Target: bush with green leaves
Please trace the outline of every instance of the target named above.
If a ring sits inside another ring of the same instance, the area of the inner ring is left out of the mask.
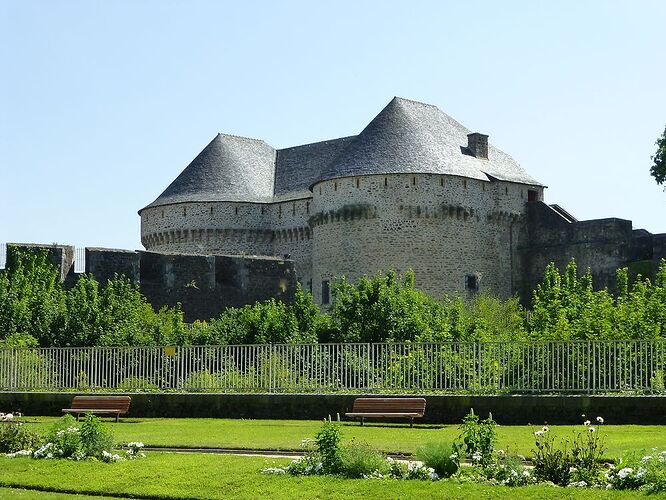
[[[592,485],[599,483],[599,477],[602,466],[602,458],[605,451],[605,436],[601,430],[605,420],[599,416],[594,421],[586,420],[583,425],[583,429],[574,431],[571,447],[572,464],[574,468],[573,477],[574,482],[578,482],[583,481],[587,484]]]
[[[41,436],[36,432],[31,430],[22,420],[20,414],[8,413],[0,413],[0,453],[13,453],[22,450],[33,450],[37,448],[41,440]]]
[[[534,475],[538,481],[548,481],[561,486],[567,486],[571,481],[571,468],[573,464],[572,458],[565,441],[560,448],[555,443],[555,437],[548,427],[544,426],[542,429],[534,432],[535,440],[535,447],[532,451],[533,455]]]
[[[317,447],[317,451],[320,457],[323,467],[323,472],[327,474],[333,474],[339,472],[341,468],[342,455],[341,444],[341,438],[342,436],[340,422],[332,420],[329,415],[329,418],[324,420],[324,423],[315,436],[315,442]]]
[[[475,414],[473,408],[464,418],[460,427],[461,431],[459,438],[462,442],[462,449],[468,458],[472,459],[473,463],[486,467],[492,463],[494,446],[497,440],[496,430],[497,424],[489,413],[488,418],[482,420]]]
[[[427,467],[431,467],[437,474],[441,478],[449,477],[456,473],[460,466],[460,457],[461,453],[459,444],[455,442],[451,443],[438,442],[434,443],[427,443],[417,449],[416,454],[417,458],[424,463]]]
[[[389,467],[385,455],[373,449],[366,443],[353,442],[342,447],[340,454],[339,469],[339,474],[348,478],[362,478],[374,475],[379,475],[383,476],[389,474]]]

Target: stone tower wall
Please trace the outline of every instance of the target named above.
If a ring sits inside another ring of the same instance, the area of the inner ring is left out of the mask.
[[[294,262],[299,280],[307,287],[311,274],[311,249],[310,232],[307,222],[312,203],[312,199],[300,199],[269,204],[222,202],[197,202],[168,205],[144,209],[141,214],[141,233],[143,246],[149,251],[194,254],[284,256],[288,254]]]
[[[322,182],[314,186],[314,214],[311,220],[313,239],[313,292],[315,301],[321,302],[322,280],[332,280],[342,275],[353,281],[366,274],[373,275],[379,270],[393,269],[403,273],[411,268],[415,271],[417,287],[434,296],[465,290],[466,276],[474,275],[480,276],[480,289],[491,289],[503,297],[512,296],[517,267],[515,244],[523,218],[528,186],[504,182],[490,182],[453,176],[425,174],[394,174],[343,178]]]

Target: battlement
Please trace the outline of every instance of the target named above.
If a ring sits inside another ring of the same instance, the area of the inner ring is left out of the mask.
[[[296,274],[293,261],[284,258],[230,255],[167,253],[86,247],[85,252],[85,271],[103,284],[116,275],[123,276],[140,285],[142,291],[154,308],[181,304],[186,321],[205,320],[218,316],[227,307],[237,307],[274,298],[286,301],[293,300],[296,284]],[[79,277],[74,272],[74,247],[65,245],[21,244],[7,244],[7,266],[11,266],[16,250],[46,251],[48,258],[56,267],[66,287],[73,287]]]

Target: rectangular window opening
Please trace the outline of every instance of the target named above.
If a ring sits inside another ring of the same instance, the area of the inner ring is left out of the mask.
[[[329,280],[323,280],[322,283],[322,290],[321,288],[322,294],[322,304],[329,304],[330,302],[330,284]]]

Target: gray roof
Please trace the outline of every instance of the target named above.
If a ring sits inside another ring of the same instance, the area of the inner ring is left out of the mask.
[[[312,186],[319,181],[349,176],[400,173],[425,173],[454,175],[483,180],[495,179],[533,185],[542,185],[534,179],[510,156],[489,144],[487,160],[474,157],[467,150],[467,136],[471,131],[432,105],[406,99],[395,97],[370,123],[359,135],[277,150],[260,140],[222,134],[218,134],[157,199],[145,208],[183,202],[204,201],[225,201],[265,203],[284,199],[308,197]]]
[[[276,164],[275,187],[274,193],[276,197],[307,197],[311,196],[310,186],[321,177],[323,167],[327,166],[355,137],[352,136],[278,150]]]
[[[223,134],[218,134],[163,192],[159,197],[145,208],[185,202],[205,201],[271,202],[273,197],[275,154],[275,150],[263,141],[249,138]]]
[[[500,180],[536,185],[540,184],[527,174],[513,158],[489,144],[488,159],[480,159],[470,155],[466,150],[468,129],[432,105],[406,99],[395,97],[345,149],[328,165],[318,180],[360,175],[395,173],[427,173],[455,175],[489,181],[488,175]]]

